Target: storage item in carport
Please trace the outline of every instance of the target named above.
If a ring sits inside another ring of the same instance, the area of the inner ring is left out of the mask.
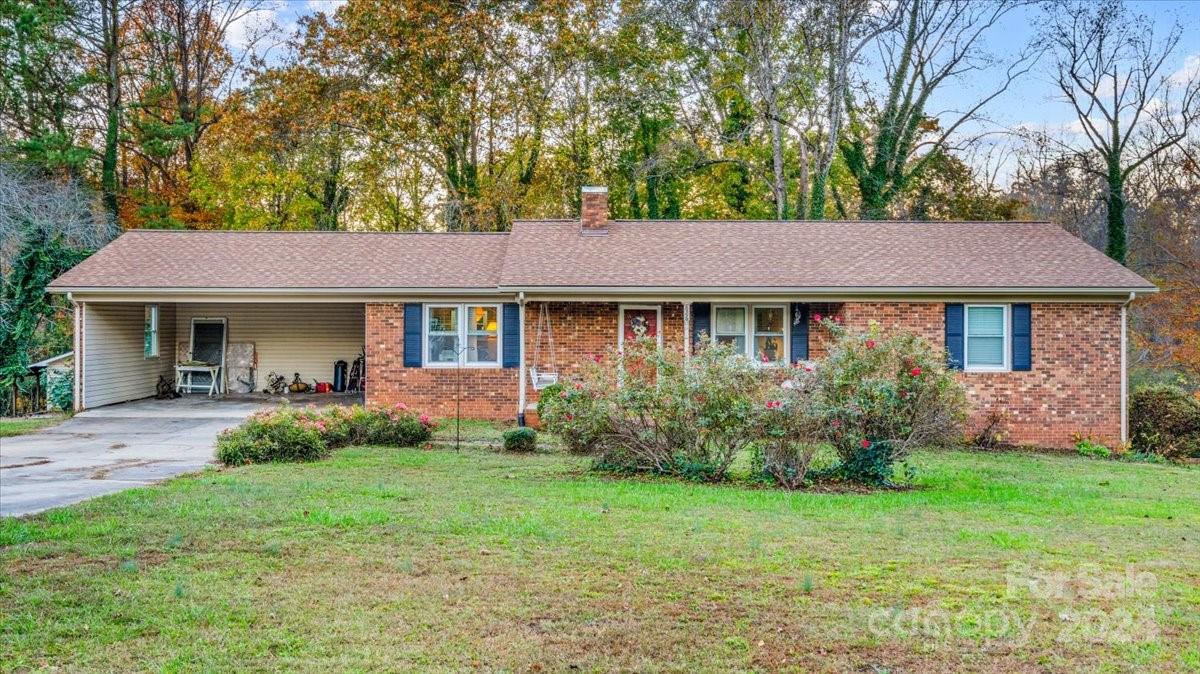
[[[327,393],[331,392],[332,388],[332,384],[328,382],[316,382],[315,387],[315,393]]]
[[[333,392],[340,393],[345,392],[346,388],[347,362],[343,360],[337,360],[334,366],[334,375],[332,385]]]
[[[301,393],[306,392],[310,389],[310,385],[300,379],[300,373],[294,373],[294,381],[289,385],[288,390],[293,393]]]

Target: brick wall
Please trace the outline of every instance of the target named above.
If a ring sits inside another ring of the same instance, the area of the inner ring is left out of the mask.
[[[393,405],[399,402],[439,417],[453,416],[455,409],[456,377],[461,377],[461,410],[464,418],[513,420],[516,414],[518,393],[518,370],[497,368],[404,368],[403,335],[404,326],[403,303],[368,303],[366,307],[367,385],[366,400],[371,405]]]
[[[1120,437],[1120,306],[1115,304],[1036,303],[1032,305],[1033,350],[1031,372],[959,373],[973,407],[971,428],[979,426],[992,408],[1007,413],[1006,429],[1011,443],[1070,448],[1075,433],[1090,434],[1111,445]],[[465,417],[512,420],[517,410],[518,369],[469,369],[403,368],[403,304],[367,304],[366,337],[368,348],[368,401],[376,405],[403,402],[442,417],[453,413],[455,375],[462,375],[462,409]],[[561,378],[576,377],[594,354],[603,354],[617,345],[618,303],[547,303],[548,315],[555,343],[552,351],[543,334],[539,355],[534,359],[541,303],[527,304],[526,344],[527,364],[558,372]],[[870,320],[879,321],[885,329],[911,329],[940,347],[944,347],[944,306],[937,302],[852,302],[812,305],[810,314],[837,315],[852,329],[865,329]],[[682,304],[663,303],[663,344],[679,348],[684,340]],[[810,327],[810,356],[819,359],[827,353],[830,335],[815,324]],[[537,392],[527,386],[528,403],[536,404]]]
[[[966,387],[973,410],[968,429],[974,431],[984,423],[991,409],[1007,414],[1006,427],[1009,442],[1049,447],[1072,448],[1075,433],[1090,434],[1110,445],[1120,442],[1120,308],[1118,304],[1035,303],[1031,304],[1033,337],[1032,370],[1021,372],[981,373],[963,372],[957,375]],[[864,302],[813,306],[812,314],[839,315],[848,327],[863,331],[871,320],[878,321],[885,330],[903,329],[915,332],[944,349],[944,305],[940,303]],[[830,336],[827,330],[811,326],[810,353],[815,359],[826,355]]]
[[[439,417],[454,414],[455,376],[462,376],[461,401],[463,417],[499,420],[515,420],[518,406],[518,369],[484,368],[405,368],[403,357],[404,316],[402,303],[369,303],[366,308],[366,333],[368,373],[367,400],[369,404],[390,405],[401,402]],[[526,305],[526,365],[557,372],[564,378],[577,377],[594,354],[603,354],[617,346],[619,303],[547,302],[548,326],[553,331],[554,349],[544,333],[537,347],[541,303],[531,302]],[[682,346],[683,333],[682,304],[662,303],[663,343]],[[537,392],[527,384],[527,404],[536,404]]]
[[[579,377],[585,364],[591,361],[594,355],[603,355],[617,346],[619,314],[619,303],[529,302],[526,306],[526,352],[528,365],[557,372],[562,379]],[[663,344],[679,348],[683,347],[683,306],[679,303],[662,303],[662,324]],[[547,307],[548,325],[553,334],[554,346],[552,351],[544,333],[540,341],[540,354],[535,358],[538,327],[543,304]],[[527,390],[527,400],[530,405],[537,403],[538,395],[530,385]]]

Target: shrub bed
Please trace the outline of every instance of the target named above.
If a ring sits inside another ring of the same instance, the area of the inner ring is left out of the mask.
[[[863,334],[845,330],[835,318],[822,321],[835,338],[829,357],[818,365],[803,363],[791,369],[764,367],[725,345],[704,345],[687,360],[679,350],[661,349],[650,339],[625,344],[625,351],[596,359],[579,381],[544,389],[538,411],[547,428],[559,434],[570,449],[594,454],[598,470],[671,475],[702,481],[724,481],[736,456],[752,449],[756,473],[780,486],[795,489],[816,478],[833,478],[875,486],[890,485],[896,465],[915,447],[960,441],[967,408],[964,390],[944,365],[944,355],[930,343],[907,333],[885,336],[875,323]],[[840,458],[836,465],[815,475],[809,470],[814,455],[823,442],[832,445]]]
[[[1152,384],[1138,387],[1130,397],[1129,420],[1130,439],[1135,453],[1156,455],[1173,460],[1188,458],[1200,458],[1200,401],[1174,385]]]
[[[227,465],[268,462],[312,461],[327,457],[333,449],[358,444],[393,446],[410,446],[429,441],[436,425],[427,415],[410,413],[402,403],[393,408],[333,407],[317,410],[301,410],[285,407],[270,411],[256,413],[240,426],[222,432],[217,439],[217,459]]]

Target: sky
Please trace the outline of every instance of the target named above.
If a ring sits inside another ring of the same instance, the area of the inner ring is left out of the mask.
[[[971,132],[992,131],[989,142],[1000,144],[1006,142],[1003,132],[1007,130],[1032,129],[1062,136],[1064,140],[1070,140],[1078,131],[1078,123],[1070,106],[1063,101],[1048,72],[1049,61],[1046,59],[982,110],[987,120]],[[1181,24],[1183,32],[1178,48],[1166,64],[1167,71],[1181,77],[1186,73],[1200,71],[1200,0],[1128,0],[1126,4],[1132,12],[1146,15],[1155,23],[1156,35],[1165,35],[1175,21]],[[1037,37],[1039,26],[1044,20],[1043,9],[1036,5],[1011,11],[987,34],[985,41],[988,51],[1002,59],[1013,58]],[[320,11],[331,13],[346,0],[271,0],[262,10],[232,28],[228,40],[236,49],[256,22],[274,21],[285,36],[295,32],[298,18]],[[943,110],[965,109],[991,90],[1002,70],[979,73],[944,86],[933,98],[928,109],[931,115]],[[1001,166],[1000,181],[1005,183],[1011,174],[1011,166]],[[280,55],[282,46],[268,52],[268,57]]]

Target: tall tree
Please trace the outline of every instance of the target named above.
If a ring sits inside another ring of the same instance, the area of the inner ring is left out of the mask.
[[[79,137],[78,123],[81,95],[88,82],[80,45],[74,40],[69,27],[74,17],[71,6],[64,2],[41,2],[34,0],[0,0],[0,131],[5,149],[46,168],[79,173],[92,154]]]
[[[811,33],[824,37],[822,48],[824,56],[824,105],[822,123],[824,137],[814,158],[808,214],[808,219],[819,220],[826,218],[826,203],[829,178],[843,129],[846,101],[850,98],[851,67],[859,62],[862,51],[887,31],[895,29],[903,15],[904,3],[890,3],[885,0],[830,0],[821,4],[814,23],[818,28]]]
[[[900,0],[902,19],[894,30],[886,32],[879,41],[886,88],[881,105],[861,104],[850,98],[846,103],[851,123],[848,136],[841,141],[840,150],[849,171],[855,176],[861,200],[860,215],[868,219],[887,219],[893,202],[938,152],[947,150],[955,133],[978,116],[979,112],[1033,66],[1035,52],[1028,52],[1011,60],[992,88],[962,111],[947,112],[945,120],[929,116],[927,106],[935,92],[953,80],[969,73],[987,72],[994,63],[982,48],[982,36],[1023,0],[995,0],[987,3],[968,0]]]
[[[1179,144],[1200,119],[1200,73],[1185,74],[1181,81],[1173,81],[1168,65],[1179,44],[1183,29],[1177,22],[1163,36],[1156,36],[1153,23],[1146,16],[1131,14],[1119,0],[1107,0],[1101,4],[1079,3],[1056,7],[1047,17],[1046,35],[1054,51],[1054,79],[1067,102],[1071,105],[1089,146],[1080,157],[1085,168],[1104,180],[1107,227],[1106,254],[1124,265],[1128,251],[1126,183],[1132,173],[1159,154]],[[1091,153],[1100,160],[1092,163],[1086,153]]]

